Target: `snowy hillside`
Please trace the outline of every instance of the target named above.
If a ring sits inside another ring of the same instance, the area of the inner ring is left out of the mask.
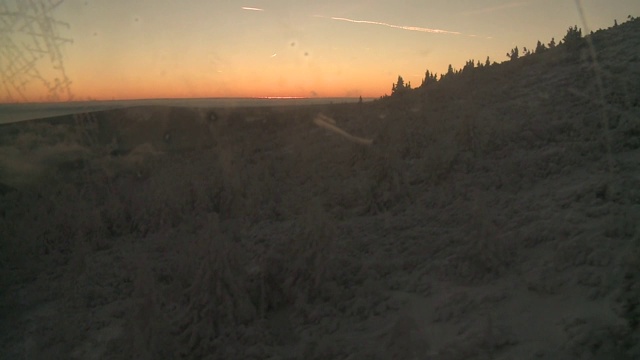
[[[0,126],[0,190],[1,352],[6,359],[180,358],[257,359],[639,359],[640,287],[640,19],[595,33],[576,49],[561,46],[500,64],[467,70],[434,83],[368,103],[261,108],[195,109],[157,106],[112,110]]]

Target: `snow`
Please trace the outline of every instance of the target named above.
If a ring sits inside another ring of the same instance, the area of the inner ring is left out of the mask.
[[[640,271],[640,118],[639,95],[639,21],[632,21],[595,35],[604,87],[600,93],[588,59],[564,58],[562,49],[479,70],[472,83],[462,77],[432,88],[419,89],[370,103],[251,108],[196,108],[148,106],[93,112],[84,117],[66,116],[0,126],[0,198],[1,342],[3,358],[89,359],[93,358],[332,359],[638,359],[638,307]],[[348,139],[373,139],[371,144]]]

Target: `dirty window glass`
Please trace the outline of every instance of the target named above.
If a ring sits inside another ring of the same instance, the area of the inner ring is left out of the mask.
[[[148,0],[3,0],[0,4],[0,274],[0,352],[7,358],[105,358],[322,359],[639,358],[640,204],[640,4],[637,0],[515,1],[430,1]]]

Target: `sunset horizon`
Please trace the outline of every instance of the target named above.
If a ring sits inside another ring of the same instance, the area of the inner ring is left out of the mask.
[[[2,69],[3,81],[0,103],[144,99],[301,97],[309,98],[376,98],[390,94],[392,85],[400,74],[413,88],[420,85],[426,70],[443,75],[449,66],[460,70],[468,60],[499,62],[507,61],[506,53],[515,46],[533,48],[538,40],[546,45],[552,38],[559,43],[569,26],[578,25],[585,33],[612,26],[640,13],[640,2],[628,0],[619,0],[605,4],[591,1],[538,2],[493,0],[471,5],[455,4],[442,0],[400,6],[391,2],[354,1],[347,4],[335,1],[313,4],[253,0],[245,2],[197,2],[189,6],[158,0],[152,8],[141,3],[117,4],[106,2],[62,1],[39,16],[56,26],[35,28],[43,34],[35,36],[16,27],[8,30],[9,37],[3,39],[4,46],[11,49],[20,48],[17,53],[8,52],[7,67]],[[41,55],[46,44],[55,44],[48,57]],[[30,22],[30,15],[23,13],[21,21]],[[14,73],[20,67],[26,71]]]
[[[49,104],[77,103],[94,102],[101,102],[156,101],[191,100],[316,100],[321,101],[325,100],[329,102],[332,101],[349,100],[355,102],[360,100],[369,101],[381,98],[383,96],[373,96],[369,97],[363,96],[328,96],[324,97],[298,96],[204,96],[200,97],[142,97],[120,98],[73,98],[69,100],[44,100],[22,101],[14,101],[0,102],[0,104],[7,105]]]
[[[640,63],[640,0],[335,0],[313,1],[287,0],[0,0],[0,267],[2,272],[0,352],[6,359],[470,359],[640,359]]]

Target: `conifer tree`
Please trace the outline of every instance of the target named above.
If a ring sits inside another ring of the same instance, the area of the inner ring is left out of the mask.
[[[396,85],[396,89],[403,89],[405,87],[403,78],[400,76],[398,76],[398,79]]]
[[[405,85],[404,80],[399,74],[397,82],[392,85],[392,95],[402,93],[408,89],[410,89],[410,83],[407,85]]]
[[[573,27],[569,27],[566,34],[563,39],[563,42],[569,50],[575,50],[580,48],[583,44],[582,30],[575,26]]]
[[[437,82],[437,77],[435,73],[431,73],[428,69],[425,74],[425,78],[422,81],[421,87],[427,86],[433,83]]]
[[[466,61],[464,68],[463,66],[462,72],[465,73],[471,71],[475,67],[475,63],[473,59]]]

